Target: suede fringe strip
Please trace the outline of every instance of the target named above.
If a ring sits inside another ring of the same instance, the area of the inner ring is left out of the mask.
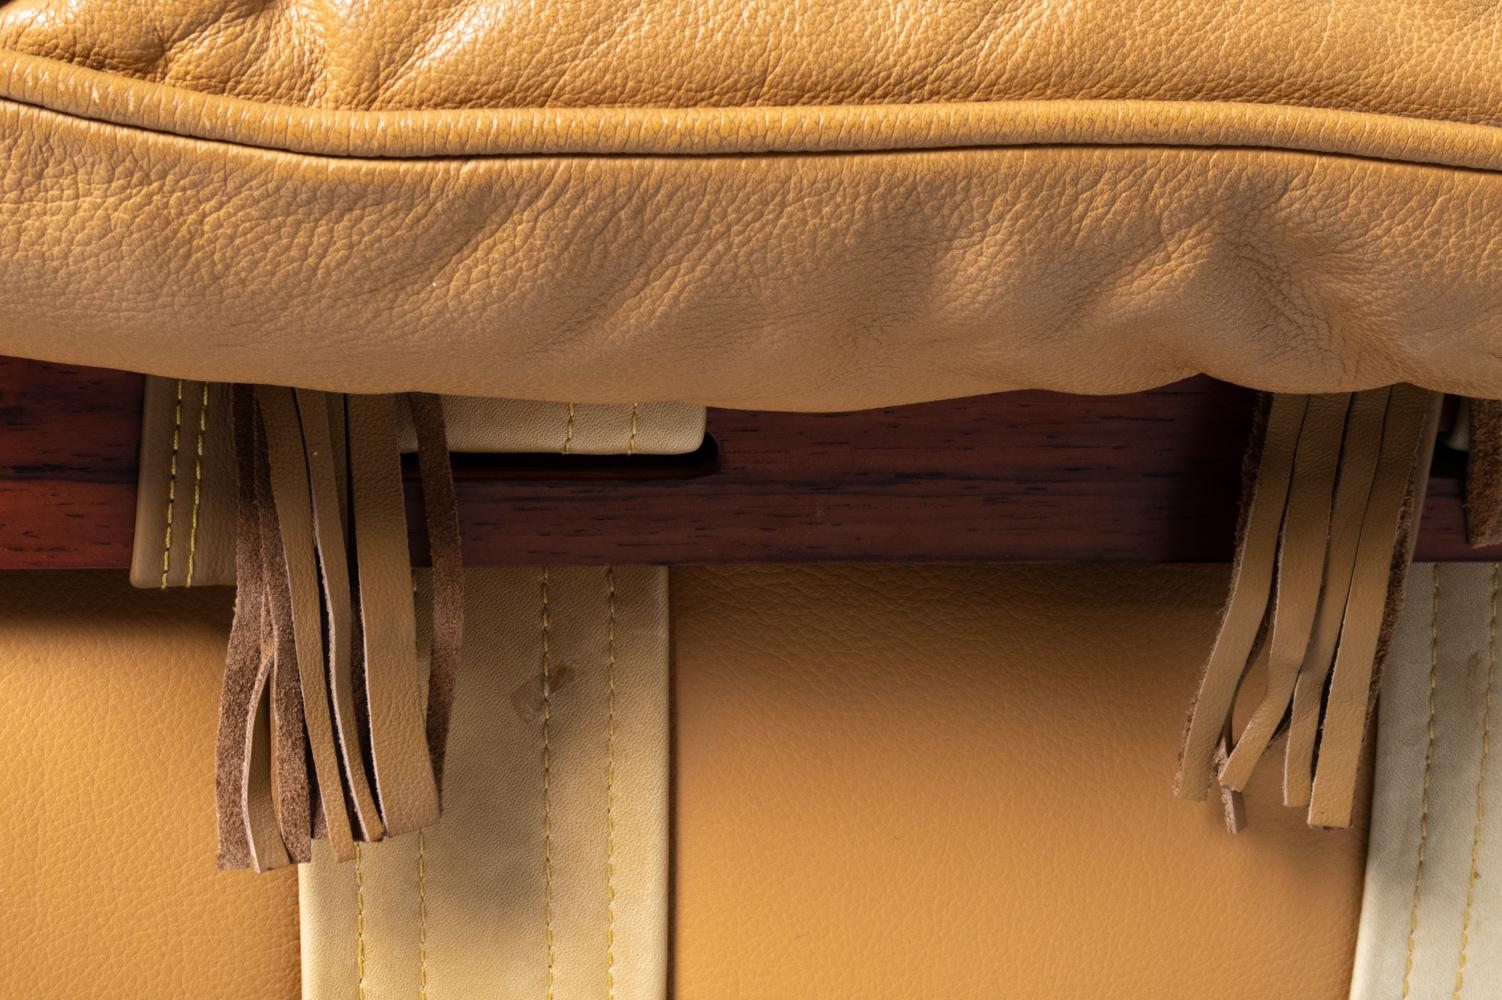
[[[312,839],[326,838],[334,859],[351,859],[358,841],[370,842],[430,826],[439,816],[442,760],[462,632],[463,602],[457,512],[441,407],[435,397],[409,397],[420,443],[419,463],[434,577],[431,608],[415,609],[394,396],[350,396],[270,386],[238,386],[232,396],[238,488],[235,554],[237,595],[225,670],[217,748],[216,786],[220,867],[263,871],[310,860]],[[431,628],[419,629],[419,610]]]
[[[1439,420],[1440,394],[1402,385],[1350,394],[1263,397],[1245,464],[1243,499],[1230,592],[1188,721],[1175,792],[1180,798],[1201,799],[1217,784],[1225,802],[1228,826],[1235,832],[1245,821],[1239,797],[1275,739],[1284,737],[1283,799],[1287,806],[1304,808],[1313,827],[1344,827],[1350,823],[1368,723],[1407,569]]]

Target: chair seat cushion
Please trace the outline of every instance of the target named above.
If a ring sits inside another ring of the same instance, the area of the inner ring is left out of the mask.
[[[263,380],[350,391],[428,389],[458,394],[616,402],[671,398],[717,405],[833,410],[1031,386],[1098,393],[1144,388],[1197,372],[1281,391],[1340,391],[1405,380],[1452,391],[1502,397],[1502,359],[1492,330],[1502,310],[1502,178],[1500,14],[1484,3],[1011,3],[667,0],[584,4],[441,3],[124,4],[118,0],[15,0],[0,7],[0,243],[1,352],[198,378]]]

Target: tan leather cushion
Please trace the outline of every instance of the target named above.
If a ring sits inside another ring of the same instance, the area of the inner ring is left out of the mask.
[[[227,591],[145,592],[133,590],[123,574],[15,572],[0,575],[0,830],[0,881],[4,930],[0,935],[0,997],[294,998],[298,990],[297,882],[292,870],[263,876],[215,870],[214,749],[218,700],[230,601]]]
[[[1249,831],[1228,835],[1216,804],[1177,802],[1170,793],[1183,716],[1224,595],[1225,571],[1209,567],[787,568],[675,569],[671,579],[676,681],[676,986],[681,1000],[765,997],[953,997],[1018,992],[1046,998],[1344,998],[1348,987],[1362,880],[1365,808],[1352,831],[1315,831],[1280,803],[1276,768],[1257,776],[1248,794]]]
[[[0,352],[205,379],[605,403],[662,400],[741,407],[845,409],[1027,387],[1106,393],[1144,388],[1200,372],[1280,392],[1344,391],[1401,381],[1480,396],[1502,396],[1502,355],[1488,346],[1502,303],[1502,254],[1484,220],[1502,217],[1497,14],[1489,5],[1346,0],[1323,4],[1016,3],[1007,5],[790,0],[756,6],[675,0],[585,5],[292,2],[260,8],[182,2],[19,0],[0,7],[0,297]]]

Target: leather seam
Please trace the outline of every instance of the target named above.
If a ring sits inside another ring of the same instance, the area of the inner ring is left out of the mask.
[[[1410,930],[1407,942],[1407,952],[1402,983],[1402,999],[1407,1000],[1411,990],[1411,976],[1414,964],[1419,922],[1419,903],[1423,879],[1429,824],[1431,780],[1436,732],[1435,718],[1438,663],[1438,620],[1441,576],[1439,564],[1435,563],[1432,568],[1433,593],[1431,602],[1430,649],[1427,737],[1422,790],[1418,855],[1410,907]]]
[[[542,608],[541,613],[542,727],[543,842],[546,963],[546,999],[553,1000],[555,972],[551,803],[551,631],[549,585],[549,571],[544,569],[541,576],[540,591]]]
[[[428,909],[426,890],[426,830],[418,829],[417,875],[419,904],[418,944],[419,948],[419,1000],[427,1000],[428,972],[427,955]]]
[[[1453,1000],[1461,1000],[1464,987],[1465,971],[1476,884],[1479,872],[1479,853],[1482,842],[1485,816],[1485,787],[1487,779],[1494,683],[1496,670],[1498,618],[1499,576],[1502,568],[1493,564],[1491,577],[1487,683],[1485,691],[1482,723],[1481,754],[1475,794],[1475,816],[1466,891]]]
[[[364,916],[365,908],[364,887],[363,854],[360,843],[356,842],[354,846],[354,875],[356,887],[356,951],[357,973],[357,993],[360,1000],[367,1000],[364,928]]]
[[[170,456],[167,474],[167,496],[165,508],[165,530],[163,543],[160,588],[166,590],[169,584],[170,561],[174,538],[175,485],[180,442],[184,379],[176,379],[176,394]]]
[[[639,403],[633,402],[630,408],[630,423],[626,451],[628,455],[635,455],[639,426]]]
[[[617,656],[616,635],[617,613],[617,595],[613,564],[605,567],[607,590],[607,708],[606,719],[607,741],[606,816],[606,1000],[615,1000],[616,992],[615,928],[616,916],[615,858],[616,806],[616,674]]]
[[[207,417],[209,406],[209,382],[205,381],[201,383],[200,407],[195,450],[194,479],[188,554],[186,570],[185,587],[193,587],[199,528],[203,478],[204,442],[207,431]]]
[[[575,432],[576,404],[570,401],[567,405],[567,413],[564,434],[564,440],[561,453],[565,455],[571,454]]]

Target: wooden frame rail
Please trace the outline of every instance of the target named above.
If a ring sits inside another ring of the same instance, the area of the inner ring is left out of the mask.
[[[675,458],[460,457],[455,464],[466,558],[472,564],[704,563],[755,561],[1225,561],[1231,553],[1242,454],[1252,409],[1252,392],[1198,377],[1146,393],[1101,397],[1024,392],[854,413],[808,414],[710,410],[706,446],[694,455]],[[130,559],[143,380],[139,375],[0,358],[0,568],[125,568]],[[1439,450],[1416,555],[1420,560],[1502,558],[1502,552],[1470,549],[1463,540],[1458,456]]]

